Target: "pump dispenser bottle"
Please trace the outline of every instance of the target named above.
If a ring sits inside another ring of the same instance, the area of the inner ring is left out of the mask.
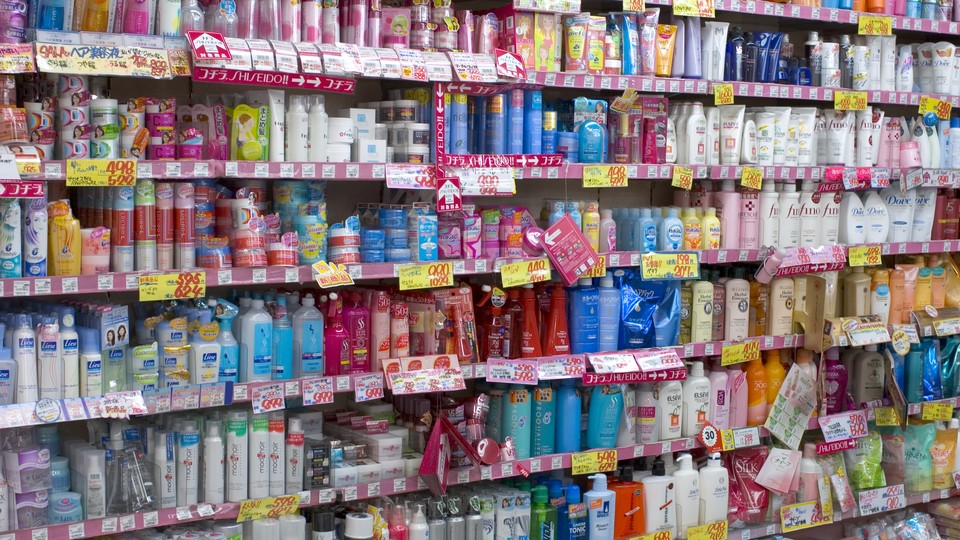
[[[677,457],[678,469],[674,474],[678,538],[683,539],[687,537],[687,529],[698,524],[699,518],[700,494],[699,473],[692,468],[692,455],[684,453]]]
[[[646,477],[641,481],[644,487],[646,526],[647,533],[662,531],[670,531],[673,538],[677,535],[676,519],[676,502],[674,477],[666,475],[664,460],[659,457],[653,463],[651,476]]]
[[[614,540],[615,518],[614,514],[616,506],[615,493],[607,488],[607,477],[601,473],[590,477],[593,482],[591,489],[584,494],[584,502],[587,507],[587,538],[591,540]]]

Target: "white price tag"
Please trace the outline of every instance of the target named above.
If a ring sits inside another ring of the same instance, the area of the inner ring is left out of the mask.
[[[171,178],[179,178],[181,175],[181,163],[176,161],[172,162],[166,162],[166,177]]]
[[[367,485],[367,498],[379,497],[381,492],[380,482],[374,482]]]
[[[465,484],[469,483],[470,479],[470,470],[457,470],[457,484]]]
[[[530,461],[530,465],[529,463],[531,473],[536,473],[541,471],[541,461],[539,458],[535,458],[531,460]]]
[[[178,520],[186,520],[191,518],[192,514],[191,510],[189,506],[176,507],[176,516]]]
[[[551,470],[556,470],[562,468],[562,457],[560,456],[553,456],[551,459]]]
[[[47,295],[51,293],[51,279],[36,279],[34,283],[34,290],[36,295]]]
[[[61,279],[61,292],[65,294],[76,293],[79,291],[78,285],[78,278],[74,277],[66,277]]]
[[[41,528],[39,529],[35,529],[31,531],[32,540],[48,540],[48,528]],[[106,530],[103,531],[106,532]]]
[[[114,287],[114,276],[110,274],[103,275],[98,275],[97,284],[98,290],[112,290]]]
[[[83,522],[78,523],[70,524],[68,528],[68,536],[69,540],[78,540],[86,537]]]
[[[115,517],[111,517],[102,519],[101,524],[101,531],[104,533],[112,533],[117,532],[118,519]]]
[[[265,283],[267,279],[267,274],[266,269],[260,268],[252,270],[252,279],[253,283]]]
[[[492,472],[491,467],[488,466],[484,466],[480,468],[480,472],[481,480],[488,480],[492,479]]]
[[[284,270],[285,274],[285,283],[297,283],[300,281],[299,274],[299,268],[294,267],[292,268],[287,268]]]
[[[213,515],[215,512],[213,508],[210,504],[202,504],[197,507],[198,514],[202,517],[207,517]],[[304,502],[301,496],[301,505]]]
[[[346,486],[343,491],[343,497],[344,501],[352,501],[357,499],[358,495],[358,490],[357,486]]]
[[[218,285],[227,285],[233,282],[232,278],[233,274],[232,270],[218,270],[217,274],[218,278]]]
[[[31,292],[30,287],[30,281],[17,280],[13,282],[13,292],[14,296],[30,296]]]
[[[309,506],[311,502],[312,498],[312,492],[308,490],[300,491],[300,502],[301,506]]]
[[[393,489],[394,493],[401,493],[406,491],[406,478],[398,478],[393,480]]]
[[[513,476],[513,468],[514,462],[510,462],[502,463],[501,466],[501,477],[509,477]]]
[[[248,398],[248,390],[246,385],[234,385],[233,401],[246,401]]]
[[[906,502],[903,483],[895,485],[859,492],[859,507],[861,516],[866,516],[882,512],[886,512],[904,508]]]
[[[135,289],[139,289],[139,274],[125,274],[125,288],[128,290]]]
[[[119,523],[121,532],[126,531],[133,530],[136,526],[136,521],[134,515],[127,515],[125,516],[121,516]]]

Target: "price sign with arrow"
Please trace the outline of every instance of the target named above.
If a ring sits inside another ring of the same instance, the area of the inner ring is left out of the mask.
[[[21,181],[19,182],[0,182],[0,198],[43,198],[45,195],[44,182],[40,181]]]

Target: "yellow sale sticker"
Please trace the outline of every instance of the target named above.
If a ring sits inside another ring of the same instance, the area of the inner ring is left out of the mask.
[[[721,365],[726,366],[755,360],[760,358],[760,343],[757,341],[745,341],[745,342],[733,344],[726,344],[722,347],[721,358]]]
[[[722,105],[729,105],[734,103],[734,91],[732,83],[716,83],[712,85],[715,99],[715,105],[719,106]]]
[[[545,258],[541,258],[533,260],[501,265],[500,271],[502,283],[504,288],[520,286],[524,284],[540,282],[549,280],[551,275],[549,259]]]
[[[453,285],[453,272],[452,263],[448,261],[446,262],[437,262],[415,265],[409,265],[401,266],[399,270],[399,286],[400,290],[408,290],[428,288],[448,287]]]
[[[609,472],[614,471],[617,463],[617,453],[615,449],[575,453],[571,455],[572,471],[572,475],[591,474],[601,472]]]
[[[136,173],[136,160],[128,159],[119,159],[115,160],[66,160],[66,187],[88,187],[131,186],[135,184],[137,178]]]
[[[858,111],[865,110],[867,106],[868,92],[860,91],[834,90],[834,109],[841,110]]]
[[[298,511],[300,503],[300,494],[295,494],[276,497],[242,501],[237,518],[237,523],[241,522],[255,520],[265,518],[276,518],[283,515],[292,514]]]
[[[938,118],[945,120],[949,120],[951,116],[952,104],[948,101],[943,101],[927,96],[921,96],[919,104],[919,113],[923,115],[931,112],[936,114]]]
[[[585,165],[583,169],[583,188],[616,187],[627,187],[628,183],[626,166],[622,165]]]
[[[892,35],[892,17],[877,15],[872,15],[861,13],[858,19],[858,35],[878,35],[885,36]]]
[[[752,189],[760,190],[762,186],[763,176],[763,170],[755,167],[743,167],[741,177],[741,186]]]
[[[899,426],[899,419],[895,407],[879,407],[874,409],[874,418],[877,426]]]
[[[158,301],[204,297],[206,293],[206,272],[184,272],[180,273],[145,275],[139,276],[139,300],[143,302],[148,301]]]
[[[922,405],[921,418],[923,420],[938,420],[947,421],[952,417],[953,409],[953,404],[946,402],[927,402]]]
[[[681,252],[659,253],[654,252],[641,254],[641,271],[643,280],[688,279],[700,279],[698,252]]]
[[[693,173],[693,169],[689,167],[678,166],[674,166],[671,186],[686,190],[690,190],[692,187]]]
[[[858,246],[850,247],[848,251],[848,264],[852,267],[857,267],[879,265],[881,261],[881,245],[872,245],[870,246]]]
[[[687,540],[725,540],[728,536],[728,522],[725,520],[694,527],[688,528],[687,535]]]
[[[582,277],[597,278],[605,276],[607,271],[606,264],[606,255],[599,255],[599,262],[588,270]]]

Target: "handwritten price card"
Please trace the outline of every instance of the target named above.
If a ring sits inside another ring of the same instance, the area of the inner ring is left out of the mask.
[[[626,187],[628,186],[626,165],[585,165],[583,169],[583,188]]]
[[[334,398],[333,385],[333,377],[325,377],[323,378],[311,379],[303,381],[303,405],[307,406],[332,403]]]
[[[257,386],[252,389],[252,406],[254,414],[261,414],[285,409],[285,395],[283,383],[272,383],[264,385]]]
[[[108,75],[172,79],[167,50],[136,47],[110,47],[83,45],[69,45],[36,43],[36,59],[39,69],[44,72],[89,75]]]
[[[715,105],[719,106],[722,105],[729,105],[734,103],[734,91],[733,84],[729,83],[716,83],[712,85],[715,98]]]
[[[606,266],[607,262],[606,255],[599,255],[599,259],[598,263],[589,269],[583,276],[584,277],[597,278],[606,276],[607,270]]]
[[[205,297],[206,293],[206,272],[185,272],[174,274],[146,275],[139,276],[139,298],[140,302],[195,298]]]
[[[949,120],[951,115],[952,105],[949,101],[943,101],[927,96],[921,96],[919,104],[919,112],[922,116],[928,113],[935,113],[939,119]]]
[[[741,186],[752,189],[759,190],[762,188],[763,174],[763,170],[755,167],[743,167],[741,177]]]
[[[818,422],[825,440],[827,443],[838,441],[863,437],[867,435],[867,420],[865,410],[858,410],[818,418]]]
[[[819,501],[809,501],[807,502],[781,507],[781,524],[782,532],[786,533],[825,524],[832,523],[832,515],[823,515]]]
[[[585,361],[583,356],[567,356],[563,357],[548,357],[539,359],[538,374],[538,379],[543,380],[550,380],[577,377],[582,377],[585,371]]]
[[[848,261],[850,266],[854,267],[858,267],[879,265],[881,261],[881,245],[872,245],[870,246],[853,246],[848,249]]]
[[[687,540],[725,540],[728,536],[728,523],[725,519],[724,521],[716,522],[695,527],[688,528],[687,535]]]
[[[609,450],[600,450],[596,451],[575,453],[571,455],[572,471],[572,475],[592,474],[600,472],[610,472],[615,469],[617,462],[617,454],[616,450],[611,449]]]
[[[693,169],[689,167],[674,166],[673,171],[671,186],[686,190],[690,190],[692,187],[693,173]]]
[[[700,279],[698,252],[683,252],[655,253],[641,254],[641,265],[642,277],[643,281],[656,280],[677,280]]]
[[[721,353],[721,365],[724,366],[742,363],[752,361],[760,358],[760,345],[759,341],[745,341],[745,342],[733,344],[724,344]]]
[[[859,494],[859,507],[861,516],[866,516],[878,513],[891,511],[904,508],[905,506],[904,484],[898,484],[891,486],[883,487],[875,489],[862,491]]]
[[[382,399],[384,396],[383,381],[383,375],[379,373],[374,373],[355,377],[354,381],[355,391],[355,402],[362,402],[377,399]]]
[[[501,265],[500,271],[502,283],[504,288],[514,287],[529,283],[535,283],[549,280],[551,275],[549,259],[545,258],[541,258],[533,260]]]
[[[674,2],[673,9],[675,15],[680,16],[696,16],[708,18],[715,18],[715,6],[713,0],[678,0]]]
[[[645,373],[684,368],[684,364],[674,349],[665,349],[663,350],[647,350],[634,353],[634,357],[640,370]]]
[[[834,90],[834,108],[838,110],[847,110],[858,111],[865,110],[867,106],[867,92],[859,91]]]
[[[930,421],[937,420],[947,421],[952,417],[953,409],[953,403],[950,401],[942,402],[929,402],[923,403],[922,407],[921,416],[922,420],[926,420]]]
[[[871,15],[860,13],[858,20],[858,35],[874,35],[887,36],[892,35],[892,18],[887,16]]]
[[[399,274],[400,290],[408,290],[428,288],[448,287],[453,285],[453,273],[452,262],[437,262],[428,264],[412,265],[408,265],[400,267]]]
[[[487,382],[498,382],[516,384],[536,385],[538,382],[538,369],[539,365],[536,360],[516,360],[490,359],[487,363]]]
[[[300,494],[269,498],[242,501],[237,518],[237,523],[242,522],[255,520],[265,518],[275,518],[283,515],[295,513],[299,509],[300,501]]]
[[[899,426],[899,418],[896,409],[893,407],[880,407],[874,409],[874,415],[876,426]]]
[[[98,187],[131,186],[135,184],[137,178],[136,173],[136,161],[131,159],[122,159],[118,160],[66,160],[66,186],[71,187]]]

